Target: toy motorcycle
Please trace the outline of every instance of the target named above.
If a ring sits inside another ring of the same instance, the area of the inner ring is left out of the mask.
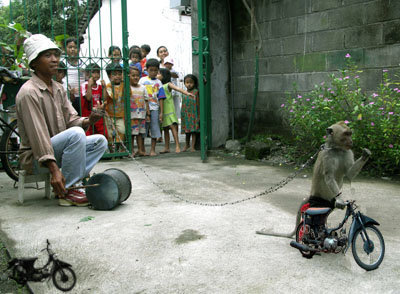
[[[368,271],[377,269],[383,260],[385,251],[385,246],[383,237],[381,233],[376,227],[379,223],[356,210],[357,207],[354,200],[345,202],[346,208],[346,212],[343,220],[336,228],[327,228],[326,223],[327,218],[333,209],[329,208],[310,208],[302,212],[302,220],[296,230],[296,241],[293,241],[289,244],[300,251],[303,257],[308,258],[312,258],[314,254],[318,252],[333,253],[346,252],[351,244],[353,257],[359,266]],[[351,215],[352,217],[352,223],[350,227],[348,236],[343,226]]]
[[[56,288],[64,292],[69,291],[75,286],[76,280],[76,276],[71,265],[58,259],[56,255],[51,249],[49,240],[47,240],[47,247],[41,251],[46,250],[49,257],[47,262],[42,268],[34,268],[34,262],[39,258],[35,257],[31,258],[12,259],[8,264],[8,269],[12,271],[10,278],[14,279],[18,283],[23,285],[30,281],[38,282],[43,281],[47,278],[52,280]]]

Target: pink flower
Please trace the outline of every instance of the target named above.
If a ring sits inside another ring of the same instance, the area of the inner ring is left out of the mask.
[[[325,140],[327,138],[325,134],[323,137]]]
[[[302,115],[302,119],[303,118],[306,116]]]
[[[316,107],[314,106],[310,107],[313,109]]]
[[[375,103],[373,102],[368,103],[371,105],[372,105]]]
[[[286,104],[281,104],[281,107],[284,107],[285,105]]]
[[[374,122],[371,122],[371,126],[374,126],[375,125]]]
[[[388,72],[388,70],[387,69],[383,69],[383,72]]]
[[[299,99],[303,97],[301,95],[297,95],[297,99],[298,97]]]
[[[379,110],[383,110],[385,108],[382,107],[380,108],[379,109]]]
[[[291,109],[290,111],[292,114],[293,110],[293,109]]]
[[[332,94],[336,94],[335,93],[333,90],[329,92]]]
[[[388,112],[389,115],[393,115],[395,113],[393,112]]]
[[[339,81],[342,81],[342,78],[338,78]]]
[[[374,98],[380,95],[377,95],[379,94],[374,93],[372,95]]]
[[[293,103],[296,104],[297,102],[298,101],[294,100]]]
[[[309,97],[308,99],[307,97],[306,101],[310,101]]]
[[[344,77],[344,79],[349,79],[349,76],[345,76],[347,77]]]
[[[356,75],[355,78],[358,79],[359,77],[360,76]]]
[[[388,146],[389,148],[393,148],[394,147],[393,144],[389,144]]]
[[[345,124],[349,124],[349,121],[347,120],[344,121]]]
[[[321,82],[320,84],[322,87],[325,83],[326,82]]]
[[[400,90],[397,88],[392,89],[395,91],[396,91]]]
[[[351,56],[348,52],[345,56],[345,58],[351,58]]]

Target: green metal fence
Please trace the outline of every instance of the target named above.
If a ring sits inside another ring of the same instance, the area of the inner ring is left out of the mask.
[[[63,51],[63,55],[61,59],[66,65],[65,69],[71,73],[75,70],[78,78],[79,92],[76,97],[74,105],[81,114],[82,107],[80,93],[80,83],[85,80],[85,71],[89,64],[95,63],[99,65],[102,79],[109,80],[105,72],[106,67],[114,61],[102,50],[92,51],[91,34],[95,34],[100,37],[96,47],[101,48],[115,45],[122,49],[121,65],[123,70],[125,139],[121,143],[116,133],[109,127],[108,132],[109,145],[114,147],[103,157],[111,157],[129,155],[124,146],[131,150],[131,127],[129,97],[130,90],[129,83],[129,55],[127,13],[127,0],[120,0],[121,11],[114,11],[110,2],[108,13],[100,8],[104,5],[102,0],[11,0],[7,3],[3,2],[4,6],[0,8],[0,65],[5,66],[29,75],[26,62],[23,57],[22,44],[26,30],[33,34],[40,33],[46,35],[57,43]],[[71,37],[77,39],[78,54],[76,59],[66,54],[66,40]],[[73,98],[75,91],[72,87],[73,79],[68,73],[64,80],[68,96]],[[106,26],[111,38],[111,44],[103,44],[102,27]],[[114,34],[122,34],[122,44],[112,44]],[[16,95],[10,95],[2,104],[7,105],[13,104]],[[99,26],[91,29],[90,24],[93,17],[99,18]],[[114,113],[109,113],[110,121],[109,125],[115,122],[115,117]],[[102,17],[105,13],[109,14],[109,23],[105,23]],[[88,49],[83,52],[79,49],[84,47]],[[82,45],[84,35],[88,36]],[[114,84],[110,85],[114,93]],[[116,26],[115,18],[120,23]],[[76,66],[71,65],[77,61]]]
[[[112,45],[118,45],[122,50],[122,64],[123,70],[125,114],[125,137],[123,144],[130,150],[132,145],[131,138],[131,131],[130,108],[128,96],[129,90],[129,54],[127,16],[127,0],[120,0],[120,12],[110,2],[116,3],[118,1],[86,0],[10,0],[7,5],[7,1],[3,1],[4,6],[0,8],[0,65],[13,67],[26,74],[27,72],[22,53],[22,40],[26,30],[33,34],[38,33],[45,34],[59,44],[64,51],[64,55],[62,59],[66,64],[66,69],[71,69],[70,64],[71,59],[65,51],[67,37],[75,37],[81,43],[84,35],[88,37],[83,44],[78,44],[78,49],[84,47],[88,50],[78,52],[78,63],[76,67],[79,77],[84,78],[86,66],[94,62],[101,67],[101,79],[108,79],[104,69],[113,61],[102,49]],[[207,150],[211,148],[212,137],[211,128],[210,65],[208,29],[208,6],[206,0],[197,0],[198,12],[198,37],[193,37],[193,41],[198,43],[198,49],[193,49],[193,54],[198,55],[199,61],[199,70],[201,138],[201,157],[204,161],[207,157]],[[110,146],[116,146],[117,148],[110,148],[110,152],[106,153],[104,157],[124,156],[128,154],[124,148],[118,148],[121,144],[112,129],[107,131],[112,134],[108,137]],[[113,44],[113,37],[117,34],[122,34],[122,44]],[[68,74],[66,80],[68,95],[71,96],[70,86],[72,82]],[[91,21],[94,17],[99,19],[97,27],[91,27]],[[92,35],[97,35],[99,44],[91,43]],[[110,43],[103,42],[104,34],[108,34],[107,39]],[[115,123],[115,115],[110,113],[111,120]],[[109,4],[107,10],[103,9],[104,3]],[[103,27],[107,27],[108,32],[104,33]],[[79,98],[77,107],[81,109]],[[93,50],[94,46],[101,50]],[[13,104],[8,101],[4,104]]]

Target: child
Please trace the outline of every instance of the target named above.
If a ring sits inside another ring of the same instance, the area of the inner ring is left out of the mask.
[[[142,77],[139,82],[140,84],[145,86],[146,90],[147,107],[147,114],[150,118],[151,142],[151,147],[150,156],[154,156],[157,155],[155,151],[156,144],[157,138],[161,138],[159,122],[162,121],[163,115],[163,101],[166,97],[161,81],[156,78],[159,70],[159,62],[155,59],[149,59],[146,64],[148,75],[147,77]]]
[[[131,90],[130,97],[131,121],[132,147],[132,153],[135,157],[134,146],[134,137],[136,137],[138,148],[137,154],[140,156],[145,156],[144,136],[146,133],[146,128],[145,124],[146,120],[146,99],[145,101],[146,94],[146,90],[144,86],[139,84],[140,76],[140,72],[138,68],[131,66],[130,69],[130,92]]]
[[[140,77],[142,74],[142,67],[140,62],[142,57],[141,55],[141,51],[139,49],[133,48],[132,49],[129,53],[129,57],[131,61],[130,66],[133,66],[140,70]]]
[[[80,94],[80,85],[85,82],[84,76],[84,72],[81,66],[83,64],[79,58],[79,44],[76,38],[71,37],[66,39],[65,45],[67,72],[66,78],[64,79],[65,83],[63,84],[67,85],[66,89],[68,89],[71,102],[73,106],[78,113],[78,115],[81,115]]]
[[[120,64],[121,58],[122,58],[122,54],[121,49],[117,46],[113,46],[113,45],[109,47],[108,53],[108,57],[110,58],[112,63]]]
[[[164,60],[164,64],[165,68],[169,70],[171,73],[171,83],[173,83],[176,87],[178,84],[178,74],[173,68],[174,64],[174,60],[169,56],[166,56]],[[172,94],[173,99],[175,108],[175,112],[177,116],[178,119],[180,119],[181,109],[180,110],[181,99],[180,95],[175,91],[173,91]]]
[[[88,74],[89,79],[81,85],[81,100],[82,116],[87,117],[91,114],[92,108],[98,104],[102,104],[102,97],[107,97],[106,89],[107,90],[104,80],[99,83],[100,75],[100,66],[95,63],[90,63],[85,70],[85,74]],[[104,126],[104,122],[103,117],[93,125],[89,126],[88,130],[86,131],[86,135],[98,134],[102,134],[108,137],[107,131]]]
[[[151,47],[149,45],[145,44],[144,44],[140,47],[142,58],[141,62],[142,72],[142,77],[147,76],[147,72],[145,72],[145,67],[147,60],[147,56],[150,52],[151,51]]]
[[[197,134],[195,133],[199,132],[200,127],[199,120],[200,120],[199,113],[199,100],[198,81],[197,77],[191,74],[189,74],[184,77],[184,83],[188,91],[188,92],[192,93],[195,97],[187,95],[182,96],[181,122],[181,132],[186,134],[186,143],[184,149],[181,151],[186,151],[190,146],[190,137],[192,137],[191,152],[195,151],[196,138]]]
[[[63,80],[65,77],[67,73],[67,69],[65,64],[62,60],[61,62],[60,60],[57,73],[55,77],[55,80],[61,84],[63,84]]]
[[[117,138],[117,142],[124,141],[125,137],[124,110],[124,87],[122,79],[123,79],[123,70],[122,66],[118,63],[111,63],[106,66],[106,71],[111,83],[107,84],[107,100],[106,111],[109,117],[115,125],[117,134],[113,134],[113,136],[118,134]],[[109,130],[113,129],[112,123],[107,119],[107,127]]]
[[[159,153],[169,153],[170,151],[169,145],[170,141],[169,133],[169,129],[171,129],[174,139],[176,146],[175,152],[180,154],[180,147],[178,133],[178,120],[175,111],[174,103],[171,92],[173,90],[180,92],[185,95],[191,96],[192,98],[196,98],[195,95],[177,87],[171,81],[171,74],[169,70],[165,68],[161,68],[159,72],[159,78],[163,84],[163,86],[166,96],[166,98],[163,103],[163,121],[162,126],[164,130],[165,142],[165,149]]]

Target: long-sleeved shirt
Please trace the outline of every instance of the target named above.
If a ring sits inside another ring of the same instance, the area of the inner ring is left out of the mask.
[[[53,96],[47,86],[37,75],[33,74],[31,79],[22,86],[16,97],[16,105],[18,125],[18,130],[21,138],[20,149],[20,161],[21,167],[28,171],[32,171],[33,158],[41,164],[48,160],[55,160],[53,147],[50,138],[73,126],[82,126],[82,123],[85,118],[80,117],[72,106],[62,85],[52,80],[52,86]]]

